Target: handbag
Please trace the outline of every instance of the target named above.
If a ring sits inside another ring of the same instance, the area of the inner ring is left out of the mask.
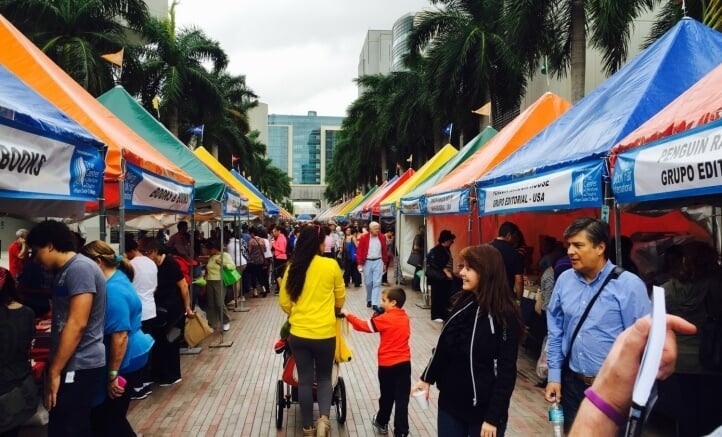
[[[211,335],[214,331],[209,325],[207,321],[203,315],[199,313],[195,313],[195,316],[186,318],[185,324],[184,335],[185,340],[189,348],[194,347],[202,342],[206,338]]]
[[[409,256],[406,263],[417,268],[422,266],[423,264],[423,255],[419,252],[412,251]]]
[[[336,345],[334,357],[334,361],[338,363],[349,362],[352,358],[352,351],[348,346],[345,339],[344,335],[344,331],[348,334],[348,323],[345,319],[337,318],[336,323]]]
[[[241,274],[234,267],[233,269],[224,267],[222,269],[222,278],[224,285],[229,286],[233,285],[241,279]]]
[[[448,280],[449,279],[443,271],[430,264],[427,264],[425,272],[425,276],[429,279],[436,281]]]

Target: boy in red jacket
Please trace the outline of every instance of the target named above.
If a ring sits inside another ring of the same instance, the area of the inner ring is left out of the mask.
[[[396,404],[394,419],[394,433],[396,437],[407,436],[409,431],[408,420],[408,405],[411,386],[411,370],[409,341],[410,335],[410,323],[408,315],[402,308],[406,299],[405,291],[399,287],[394,287],[383,290],[380,304],[384,312],[375,315],[369,320],[363,320],[345,310],[341,311],[356,331],[373,333],[380,332],[380,342],[378,350],[378,374],[380,386],[379,411],[372,419],[374,428],[381,434],[387,434],[392,407]]]

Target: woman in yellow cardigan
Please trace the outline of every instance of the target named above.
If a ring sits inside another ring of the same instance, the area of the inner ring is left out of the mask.
[[[310,225],[302,229],[296,243],[289,267],[283,277],[279,298],[280,307],[288,314],[291,327],[288,342],[291,352],[295,357],[298,374],[298,391],[302,415],[304,436],[321,436],[326,437],[330,435],[329,417],[333,387],[331,377],[336,340],[336,322],[335,315],[343,306],[346,293],[342,273],[335,259],[322,257],[325,234],[320,226]],[[316,393],[319,406],[320,417],[315,428],[313,424],[313,398],[314,368],[317,386]]]

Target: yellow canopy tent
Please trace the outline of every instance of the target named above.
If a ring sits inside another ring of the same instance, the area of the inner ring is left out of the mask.
[[[421,167],[407,180],[398,188],[392,193],[381,201],[381,209],[383,210],[384,205],[392,205],[398,207],[400,199],[412,190],[446,163],[450,159],[458,153],[457,149],[451,145],[447,144]]]
[[[230,187],[238,193],[249,199],[249,213],[255,215],[263,213],[263,205],[262,200],[230,173],[230,171],[222,166],[215,157],[213,157],[202,145],[194,150],[194,154],[217,176]]]
[[[365,194],[361,193],[356,196],[343,208],[337,213],[337,217],[341,217],[346,215],[347,214],[352,210],[364,199],[365,195]]]

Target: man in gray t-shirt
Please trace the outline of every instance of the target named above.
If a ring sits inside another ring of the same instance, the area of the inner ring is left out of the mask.
[[[96,262],[76,253],[76,238],[66,225],[58,221],[45,220],[32,229],[27,238],[27,244],[31,249],[32,259],[56,274],[53,283],[53,307],[51,349],[46,375],[44,403],[50,414],[48,436],[91,436],[90,417],[94,399],[103,386],[106,360],[103,336],[106,302],[105,278]]]

